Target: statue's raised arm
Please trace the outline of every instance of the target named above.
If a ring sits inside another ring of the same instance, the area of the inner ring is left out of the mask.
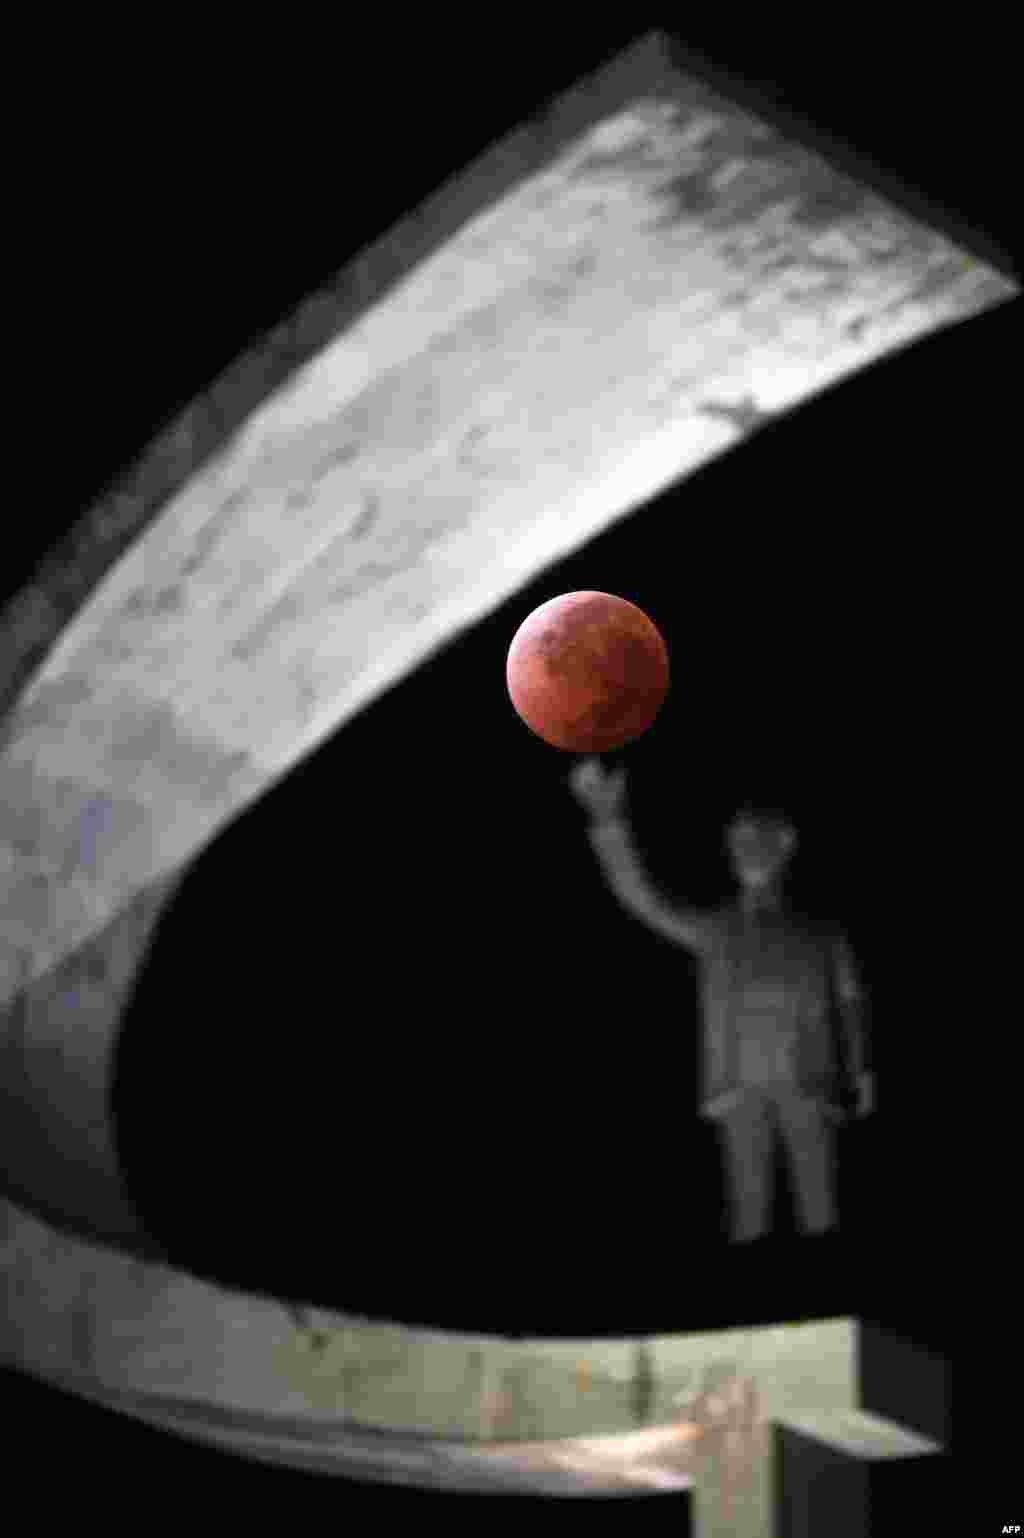
[[[661,935],[692,951],[703,951],[708,945],[709,925],[705,916],[667,901],[651,878],[637,850],[626,812],[625,769],[613,773],[606,770],[597,758],[591,756],[577,766],[570,777],[569,786],[574,796],[591,817],[588,835],[607,883],[623,907]]]

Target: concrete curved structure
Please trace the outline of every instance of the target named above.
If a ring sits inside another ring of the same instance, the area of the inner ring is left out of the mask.
[[[121,1183],[106,1108],[118,1021],[162,912],[191,860],[227,823],[369,701],[554,561],[760,425],[903,344],[1014,297],[1010,280],[676,68],[662,39],[653,35],[485,156],[278,328],[178,421],[79,526],[0,621],[0,1156],[8,1193],[28,1213],[156,1264],[160,1259]]]
[[[330,1474],[460,1490],[516,1491],[584,1496],[695,1489],[706,1517],[730,1508],[746,1514],[734,1531],[761,1534],[770,1495],[768,1456],[771,1421],[793,1410],[850,1411],[857,1405],[853,1321],[838,1320],[649,1339],[535,1341],[416,1330],[316,1309],[298,1319],[271,1297],[231,1293],[120,1249],[63,1235],[9,1203],[0,1203],[5,1301],[0,1336],[3,1359],[68,1393],[190,1440],[215,1445],[242,1457]]]

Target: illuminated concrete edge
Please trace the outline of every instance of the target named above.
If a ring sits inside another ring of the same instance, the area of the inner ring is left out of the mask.
[[[763,1538],[771,1494],[771,1424],[811,1411],[839,1423],[857,1404],[856,1326],[849,1318],[641,1340],[516,1341],[415,1330],[315,1309],[299,1322],[273,1298],[224,1292],[167,1267],[57,1233],[7,1202],[0,1205],[1,1358],[56,1388],[174,1433],[262,1461],[363,1478],[437,1487],[581,1494],[660,1492],[692,1488],[704,1519],[732,1504],[736,1537]]]
[[[147,451],[134,472],[89,512],[0,621],[4,719],[0,756],[0,1156],[9,1194],[57,1223],[152,1254],[151,1243],[122,1185],[106,1111],[119,1018],[160,916],[192,858],[219,830],[367,701],[555,560],[779,412],[910,340],[1012,297],[1014,285],[673,67],[664,41],[652,35],[458,176],[255,349]]]
[[[201,396],[176,417],[48,555],[34,580],[0,616],[0,720],[10,710],[35,669],[108,572],[197,471],[224,449],[254,410],[335,339],[465,223],[551,159],[565,144],[639,95],[654,94],[677,79],[664,39],[653,32],[605,68],[553,100],[547,113],[522,125],[469,165],[455,172],[442,186],[248,350]]]
[[[226,1293],[165,1266],[147,1264],[114,1249],[58,1235],[8,1202],[0,1205],[4,1299],[0,1357],[56,1389],[176,1435],[252,1460],[325,1474],[421,1488],[576,1496],[691,1493],[698,1534],[729,1532],[732,1538],[771,1538],[776,1426],[794,1428],[840,1453],[866,1461],[928,1457],[943,1451],[940,1444],[859,1407],[857,1324],[844,1318],[647,1339],[526,1341],[422,1331],[311,1308],[298,1319],[272,1298]]]

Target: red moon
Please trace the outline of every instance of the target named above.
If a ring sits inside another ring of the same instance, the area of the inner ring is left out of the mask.
[[[588,754],[612,751],[640,737],[651,726],[663,703],[669,687],[669,661],[666,645],[658,629],[641,609],[620,597],[592,590],[563,594],[534,610],[515,634],[508,655],[506,673],[508,690],[514,709],[529,729],[551,746],[571,752]]]

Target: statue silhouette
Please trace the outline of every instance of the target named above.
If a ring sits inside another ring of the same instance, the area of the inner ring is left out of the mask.
[[[797,829],[783,813],[746,807],[727,828],[727,848],[739,888],[739,900],[715,911],[699,911],[666,899],[652,881],[637,850],[625,812],[625,772],[607,773],[597,758],[587,758],[572,772],[570,789],[590,815],[590,841],[609,887],[626,909],[699,960],[702,1031],[700,1114],[718,1128],[728,1180],[731,1240],[745,1242],[765,1237],[770,1226],[776,1149],[781,1145],[793,1186],[799,1226],[805,1234],[824,1234],[839,1227],[836,1187],[836,1130],[849,1115],[865,1116],[873,1109],[874,1083],[870,1063],[866,997],[845,935],[833,924],[817,922],[791,911],[784,900],[783,879],[797,844]]]

